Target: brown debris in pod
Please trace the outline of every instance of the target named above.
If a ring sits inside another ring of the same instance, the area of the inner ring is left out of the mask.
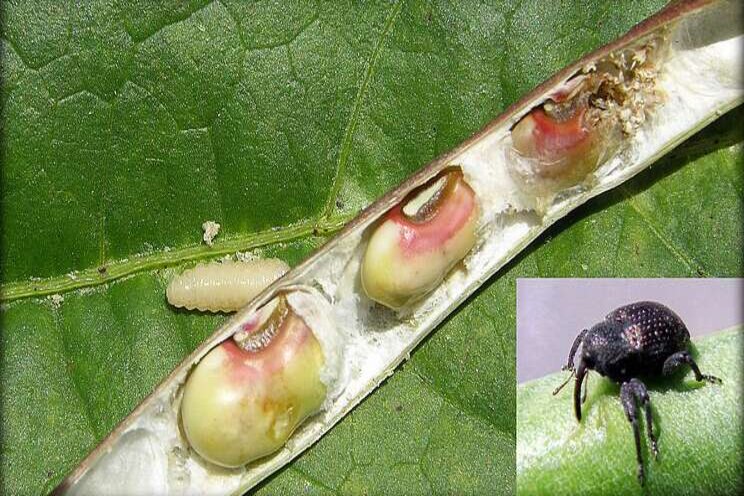
[[[663,99],[656,85],[660,62],[666,45],[664,37],[657,35],[631,48],[615,52],[589,66],[548,95],[546,100],[523,117],[512,129],[512,149],[509,155],[509,170],[522,189],[536,197],[537,210],[543,212],[560,191],[579,185],[591,185],[595,178],[593,172],[616,153],[623,142],[645,123],[649,114]]]

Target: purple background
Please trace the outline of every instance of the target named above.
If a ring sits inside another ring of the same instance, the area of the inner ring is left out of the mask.
[[[532,279],[522,278],[517,280],[517,381],[521,383],[559,370],[565,362],[573,340],[580,331],[602,320],[604,316],[619,306],[637,301],[648,300],[658,301],[675,311],[685,322],[692,336],[699,336],[744,322],[744,279]]]

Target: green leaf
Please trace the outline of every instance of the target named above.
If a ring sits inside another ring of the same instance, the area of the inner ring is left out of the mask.
[[[553,374],[518,386],[517,487],[519,494],[531,495],[538,494],[637,494],[722,495],[741,494],[744,489],[744,475],[741,471],[741,461],[744,454],[744,437],[741,408],[743,387],[741,351],[744,345],[744,329],[740,326],[696,341],[697,361],[702,370],[724,380],[721,385],[701,384],[696,382],[692,373],[648,383],[656,432],[659,439],[659,459],[654,461],[644,434],[643,452],[646,474],[646,487],[641,487],[636,478],[636,456],[632,431],[618,398],[619,387],[607,379],[594,377],[590,384],[581,425],[574,418],[570,391],[553,397],[552,390],[564,380],[565,374]]]
[[[342,4],[335,2],[142,1],[96,0],[82,4],[51,1],[4,1],[0,6],[2,165],[0,256],[4,302],[0,319],[0,493],[23,494],[47,492],[190,351],[225,318],[172,310],[165,302],[164,290],[171,276],[198,261],[246,250],[298,263],[360,209],[428,161],[462,141],[536,84],[585,52],[613,38],[662,6],[665,0],[643,0],[616,11],[609,2],[521,2],[486,5],[473,2],[370,2]],[[551,229],[536,245],[488,284],[416,351],[409,362],[307,453],[262,486],[257,493],[474,493],[514,491],[515,437],[515,277],[520,276],[740,275],[742,265],[742,207],[741,110],[737,110],[621,189],[600,197]],[[216,220],[224,226],[212,249],[199,243],[204,220]],[[58,305],[45,296],[56,293],[65,299]]]

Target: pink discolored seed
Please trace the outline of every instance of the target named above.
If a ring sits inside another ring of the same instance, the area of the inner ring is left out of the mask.
[[[527,169],[518,169],[529,182],[535,185],[537,190],[555,190],[576,185],[583,181],[598,166],[601,152],[599,129],[592,124],[588,118],[588,105],[585,102],[562,108],[559,112],[549,112],[543,107],[538,107],[522,118],[512,131],[513,148],[520,157],[530,160]]]
[[[326,387],[319,377],[325,360],[320,344],[310,328],[288,305],[284,296],[279,296],[260,310],[258,320],[251,320],[237,335],[214,348],[198,363],[186,382],[181,405],[181,418],[184,433],[191,447],[209,462],[225,467],[238,467],[270,454],[281,448],[298,425],[306,418],[319,410],[326,397]]]
[[[465,257],[475,243],[475,229],[478,217],[478,206],[474,192],[464,179],[462,171],[458,168],[446,170],[427,184],[415,190],[402,202],[386,214],[371,236],[364,255],[361,274],[362,284],[366,293],[370,298],[391,308],[398,309],[424,296],[440,284],[452,267]]]

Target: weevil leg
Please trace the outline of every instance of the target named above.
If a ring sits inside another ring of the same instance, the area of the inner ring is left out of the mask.
[[[639,401],[644,410],[647,434],[651,444],[651,448],[655,459],[658,459],[658,443],[653,431],[653,421],[650,400],[646,386],[639,379],[631,379],[629,382],[633,390],[636,400]]]
[[[721,379],[711,375],[702,374],[698,366],[688,351],[680,351],[669,356],[665,361],[663,367],[663,375],[670,375],[676,371],[680,366],[685,364],[689,365],[695,375],[696,380],[699,382],[705,381],[711,383],[718,384],[722,383]]]
[[[645,481],[644,474],[643,460],[641,451],[639,421],[636,400],[636,390],[637,386],[631,381],[622,384],[620,394],[621,400],[626,416],[632,427],[634,436],[637,459],[637,476],[640,484],[643,486]]]

